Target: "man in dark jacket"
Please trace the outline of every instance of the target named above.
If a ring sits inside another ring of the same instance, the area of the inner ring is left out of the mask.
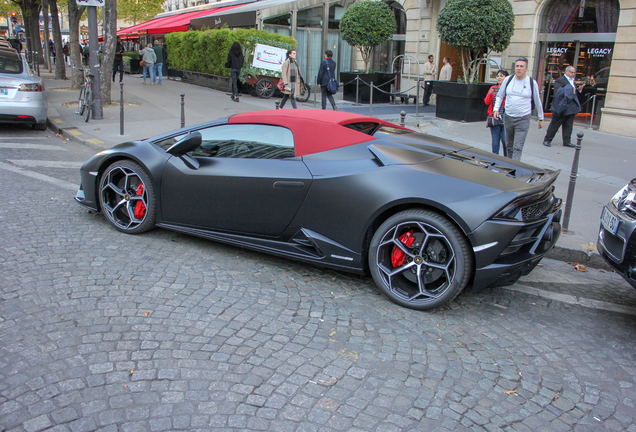
[[[121,83],[123,80],[124,69],[123,66],[123,58],[124,48],[119,35],[117,38],[115,54],[113,66],[113,72],[112,81],[115,82],[115,78],[118,70],[120,75],[119,82]]]
[[[163,64],[165,55],[165,49],[159,40],[155,40],[153,49],[156,55],[156,61],[154,65],[155,71],[156,76],[158,81],[158,85],[162,85],[163,68]]]
[[[317,85],[321,88],[322,100],[322,110],[326,109],[327,97],[334,111],[338,111],[332,94],[328,92],[327,86],[331,78],[336,78],[335,73],[336,63],[332,59],[333,54],[331,50],[327,50],[325,53],[325,60],[321,62],[317,78]]]
[[[562,126],[562,131],[563,145],[567,147],[575,147],[571,142],[571,137],[573,128],[574,116],[582,110],[578,96],[581,87],[577,88],[574,80],[575,76],[575,68],[569,65],[565,70],[565,75],[555,80],[554,85],[555,91],[551,107],[553,115],[545,136],[543,144],[548,147],[551,147],[551,143],[558,129]]]

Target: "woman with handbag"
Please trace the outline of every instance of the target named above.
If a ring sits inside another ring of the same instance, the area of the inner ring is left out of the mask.
[[[297,109],[295,98],[302,93],[301,84],[302,78],[300,75],[299,68],[296,59],[297,54],[295,50],[287,50],[287,57],[282,66],[281,72],[283,85],[283,89],[282,91],[284,95],[280,103],[279,108],[282,109],[291,95],[291,104],[293,109]]]
[[[334,53],[330,50],[325,50],[325,60],[321,62],[317,78],[317,85],[321,88],[322,102],[322,109],[326,110],[326,102],[328,98],[333,110],[338,111],[333,97],[333,93],[329,90],[329,85],[331,80],[335,80],[335,72],[336,64],[332,59]],[[336,92],[337,90],[337,80],[336,82]]]
[[[147,71],[149,71],[151,81],[150,85],[154,85],[155,79],[155,71],[154,64],[156,61],[156,54],[153,48],[151,43],[148,43],[146,47],[138,53],[143,56],[140,63],[143,67],[143,84],[147,83],[146,82]],[[145,63],[142,65],[141,63]]]
[[[492,151],[495,155],[499,153],[500,143],[502,143],[503,155],[507,156],[505,140],[505,133],[503,121],[503,116],[496,120],[493,116],[493,108],[499,87],[505,78],[509,75],[507,71],[503,69],[497,71],[497,84],[492,86],[489,90],[484,100],[485,104],[489,106],[488,111],[487,125],[490,129],[492,140]],[[502,104],[502,111],[503,109],[503,102]]]

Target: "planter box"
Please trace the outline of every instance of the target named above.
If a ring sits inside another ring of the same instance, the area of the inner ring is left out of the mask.
[[[129,65],[124,65],[124,71],[131,74],[136,74],[141,73],[143,72],[143,68],[139,65],[140,60],[136,59],[131,59]]]
[[[183,71],[179,70],[172,69],[168,68],[167,72],[167,76],[169,77],[178,78],[183,78],[184,76]]]
[[[231,91],[231,81],[230,77],[217,76],[215,75],[189,71],[180,71],[182,74],[184,80],[193,84],[206,87],[225,92]]]
[[[380,87],[384,91],[391,92],[391,84],[383,85],[397,76],[397,73],[380,72],[367,74],[354,72],[340,72],[340,81],[346,84],[342,88],[344,101],[356,101],[356,87],[357,83],[355,81],[347,85],[359,75],[361,80],[369,84],[372,82],[376,87]],[[360,82],[359,85],[359,103],[370,104],[370,86]],[[391,100],[391,96],[374,89],[373,94],[373,103],[389,103]]]
[[[437,95],[436,116],[440,118],[459,121],[472,122],[486,121],[488,110],[488,106],[484,103],[484,99],[493,83],[487,83],[469,84],[445,81],[435,81],[433,85],[433,92]]]

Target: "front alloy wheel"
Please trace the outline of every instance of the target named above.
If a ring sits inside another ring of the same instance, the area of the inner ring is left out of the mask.
[[[101,208],[110,224],[122,232],[133,234],[145,232],[153,228],[156,220],[155,197],[154,187],[149,177],[141,166],[134,162],[128,160],[124,160],[111,164],[101,177],[99,188],[99,196]]]
[[[468,242],[458,228],[444,217],[434,212],[423,210],[408,210],[392,216],[381,225],[375,233],[371,242],[369,252],[369,263],[372,276],[376,284],[391,301],[411,309],[422,310],[433,309],[453,300],[464,288],[469,280],[472,268],[472,257],[468,248]]]

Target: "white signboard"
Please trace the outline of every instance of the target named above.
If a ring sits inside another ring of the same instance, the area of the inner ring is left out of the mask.
[[[286,56],[286,49],[266,45],[260,44],[256,44],[254,51],[254,56],[252,66],[258,68],[266,69],[276,71],[280,71],[285,60]]]
[[[81,7],[82,6],[90,6],[103,7],[105,3],[105,0],[76,0],[76,2],[77,6]]]

